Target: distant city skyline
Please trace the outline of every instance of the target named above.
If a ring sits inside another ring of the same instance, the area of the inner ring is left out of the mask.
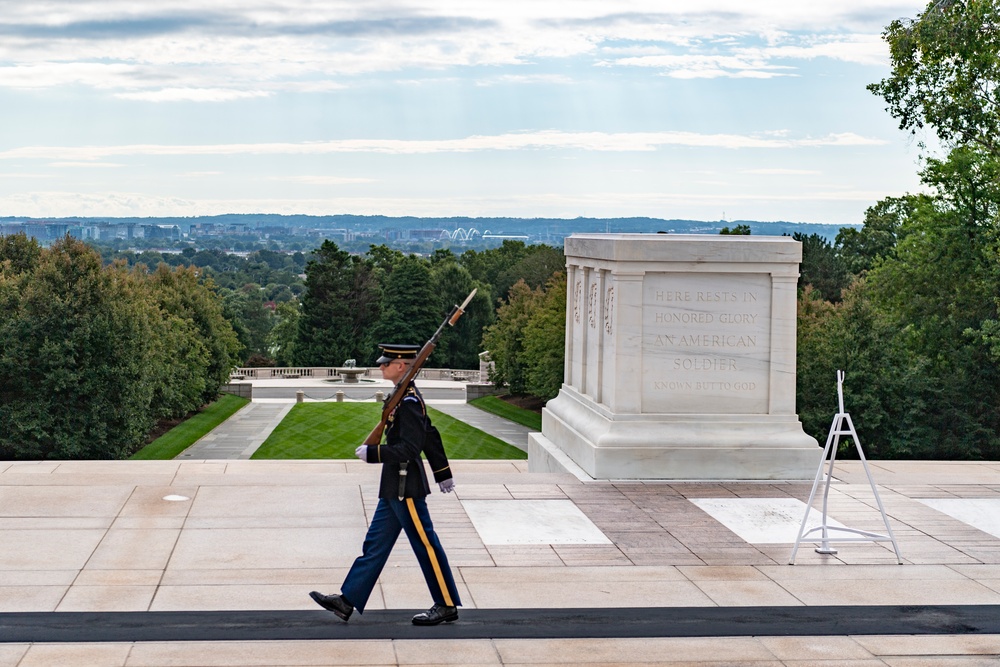
[[[149,4],[122,1],[58,0],[38,4],[0,0],[0,216],[187,216],[235,213],[554,217],[649,217],[694,220],[747,219],[839,224],[860,224],[864,210],[882,198],[919,190],[917,141],[903,133],[865,86],[888,75],[888,53],[879,33],[894,18],[914,17],[927,3],[904,0],[851,0],[815,3],[647,0],[314,2],[308,0]]]

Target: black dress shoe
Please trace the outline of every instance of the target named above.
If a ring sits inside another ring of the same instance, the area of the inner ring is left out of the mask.
[[[351,615],[354,609],[341,595],[325,595],[316,591],[313,591],[308,595],[322,607],[332,612],[344,621],[347,622]]]
[[[458,614],[457,607],[451,606],[439,605],[435,604],[428,611],[419,613],[412,618],[412,623],[416,625],[422,625],[426,626],[435,625],[445,622],[455,622],[458,618]]]

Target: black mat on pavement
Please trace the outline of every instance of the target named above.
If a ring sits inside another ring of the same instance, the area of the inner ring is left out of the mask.
[[[47,612],[0,613],[0,642],[81,642],[301,640],[352,639],[475,639],[689,637],[726,636],[793,636],[945,634],[1000,634],[1000,605],[931,605],[913,606],[688,607],[591,609],[462,609],[459,622],[432,627],[417,627],[409,622],[414,611],[372,610],[346,624],[327,611]]]

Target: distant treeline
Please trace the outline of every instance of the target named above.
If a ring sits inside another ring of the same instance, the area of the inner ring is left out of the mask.
[[[350,252],[327,240],[309,253],[257,250],[244,257],[219,250],[186,249],[178,253],[118,251],[105,247],[98,248],[106,265],[121,262],[131,267],[192,267],[220,298],[226,318],[230,321],[242,345],[236,361],[239,365],[278,366],[335,366],[353,357],[363,365],[381,340],[424,342],[448,310],[474,288],[479,291],[457,331],[444,337],[430,362],[433,366],[463,369],[478,368],[484,328],[493,322],[497,308],[518,280],[535,289],[546,284],[554,273],[564,270],[565,261],[561,248],[507,240],[495,248],[457,253],[441,248],[426,256],[411,255],[385,245],[370,245],[362,252]]]

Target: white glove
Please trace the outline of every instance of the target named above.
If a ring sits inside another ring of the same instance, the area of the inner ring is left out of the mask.
[[[367,452],[368,446],[363,444],[357,447],[355,451],[356,457],[365,462],[367,462]]]
[[[439,487],[442,493],[449,493],[453,491],[455,487],[454,478],[450,478],[439,483]]]

